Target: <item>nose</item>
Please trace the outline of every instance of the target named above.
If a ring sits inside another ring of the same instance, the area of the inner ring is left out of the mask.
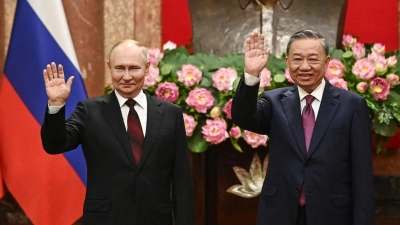
[[[303,60],[300,66],[301,71],[302,70],[306,70],[310,69],[310,65],[308,61],[309,60]]]
[[[125,70],[123,77],[123,79],[128,80],[132,79],[132,75],[131,77],[129,70]]]

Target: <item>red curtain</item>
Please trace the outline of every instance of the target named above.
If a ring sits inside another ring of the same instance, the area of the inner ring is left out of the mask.
[[[350,34],[358,38],[358,41],[365,43],[379,42],[385,45],[387,51],[398,50],[399,39],[398,18],[398,0],[348,0],[344,28],[344,34]]]
[[[192,38],[192,27],[189,9],[188,0],[162,0],[161,20],[162,22],[162,45],[169,41],[175,42],[178,46],[186,46],[191,44]]]

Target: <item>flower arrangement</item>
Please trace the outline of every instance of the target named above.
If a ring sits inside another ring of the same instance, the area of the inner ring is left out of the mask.
[[[211,54],[197,53],[191,54],[187,48],[175,44],[168,41],[163,47],[163,51],[157,48],[148,48],[151,66],[149,75],[145,79],[144,87],[148,93],[181,106],[190,150],[194,152],[203,152],[211,145],[216,145],[228,139],[236,150],[242,151],[238,141],[242,137],[245,142],[254,148],[267,145],[268,137],[244,130],[233,124],[231,114],[232,99],[238,82],[244,70],[244,53],[232,54],[221,57]],[[377,151],[384,149],[380,144],[396,134],[400,125],[400,88],[399,81],[400,67],[397,61],[400,56],[398,51],[385,52],[385,46],[379,43],[371,44],[358,43],[356,38],[350,35],[343,35],[343,49],[330,49],[331,60],[326,73],[326,79],[335,86],[355,92],[365,98],[371,111],[371,118],[374,132],[377,138]],[[290,86],[294,83],[290,76],[284,59],[285,55],[277,56],[271,54],[266,67],[261,73],[260,92],[271,89]]]
[[[343,50],[336,49],[332,49],[330,57],[335,58],[330,62],[326,76],[329,81],[336,86],[356,93],[362,96],[366,100],[371,113],[372,127],[373,131],[376,135],[376,150],[379,152],[385,149],[381,143],[385,143],[389,138],[394,136],[399,131],[400,121],[400,87],[399,82],[400,66],[397,62],[400,56],[398,51],[386,52],[385,46],[380,43],[365,44],[357,41],[357,38],[347,34],[343,36],[342,45],[343,43]]]

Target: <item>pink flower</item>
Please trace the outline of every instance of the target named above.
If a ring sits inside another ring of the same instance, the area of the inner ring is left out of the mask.
[[[145,75],[144,87],[142,88],[146,89],[155,85],[160,79],[159,73],[159,69],[158,67],[150,66],[149,69],[149,73],[146,77]]]
[[[231,99],[227,102],[226,103],[223,108],[223,112],[225,113],[227,118],[230,119],[232,119],[231,113],[232,103],[233,99]]]
[[[240,127],[236,126],[234,127],[232,127],[229,132],[230,136],[236,139],[240,138],[241,136],[241,131]]]
[[[368,85],[366,82],[361,82],[359,83],[358,83],[356,87],[357,91],[361,93],[365,93],[366,89],[367,91]]]
[[[348,85],[346,81],[342,78],[335,78],[337,77],[334,78],[328,81],[332,84],[332,85],[338,87],[342,89],[348,90]]]
[[[336,59],[332,59],[329,63],[328,67],[326,71],[325,77],[329,80],[333,79],[334,78],[342,78],[344,74],[344,66],[340,60]]]
[[[353,55],[355,59],[360,59],[364,57],[365,57],[366,51],[364,44],[357,42],[357,44],[356,42],[352,48],[353,54]]]
[[[294,83],[295,83],[292,78],[291,79],[290,73],[288,68],[285,69],[285,75],[284,73],[285,78],[289,81],[287,82]]]
[[[386,76],[386,79],[390,85],[391,86],[393,86],[391,87],[395,86],[399,84],[399,76],[395,74],[390,74]]]
[[[228,138],[229,136],[227,130],[226,132],[227,126],[226,121],[220,118],[216,118],[212,120],[210,119],[206,119],[206,123],[207,124],[202,127],[202,134],[203,134],[206,141],[211,143],[214,144],[218,144],[222,142]]]
[[[196,87],[196,88],[190,91],[187,98],[185,100],[186,103],[190,106],[194,107],[197,112],[202,113],[206,113],[208,108],[209,110],[213,105],[215,100],[210,91],[206,90],[208,89],[200,88]]]
[[[194,118],[194,117],[191,116],[184,113],[183,112],[184,124],[186,132],[186,136],[190,137],[191,135],[192,137],[193,131],[194,131],[197,124],[197,123]]]
[[[167,42],[163,45],[163,49],[164,51],[167,50],[172,50],[176,48],[177,47],[176,43],[172,42],[173,41],[169,41]]]
[[[249,131],[245,130],[244,133],[244,139],[252,148],[256,148],[261,145],[266,146],[267,146],[267,137],[266,135],[262,135]]]
[[[379,54],[384,55],[385,53],[385,45],[384,45],[380,43],[375,43],[372,48],[372,52],[375,52]]]
[[[157,48],[151,47],[153,48],[148,48],[148,52],[150,64],[154,66],[157,66],[159,61],[163,58],[163,53],[159,50],[161,49]]]
[[[370,79],[374,77],[376,73],[376,69],[374,64],[367,58],[363,58],[358,60],[357,60],[353,66],[352,70],[353,74],[362,79],[366,80]]]
[[[347,35],[343,35],[343,37],[342,44],[346,47],[352,47],[356,42],[356,38],[353,38],[353,36],[348,34]]]
[[[266,68],[265,68],[261,71],[260,75],[261,81],[260,79],[260,84],[259,88],[262,89],[265,87],[267,87],[271,86],[270,79],[271,81],[271,71]]]
[[[233,89],[233,83],[237,77],[237,71],[232,69],[233,68],[220,68],[212,75],[213,85],[213,87],[217,88],[220,91],[227,92]]]
[[[396,55],[392,55],[394,56],[389,56],[391,57],[387,58],[388,66],[390,67],[394,67],[397,63],[397,59]]]
[[[173,102],[177,100],[179,96],[179,90],[178,86],[174,83],[170,82],[166,82],[164,83],[159,83],[157,88],[155,91],[157,97],[161,99],[165,100],[169,102]]]
[[[372,52],[372,53],[368,55],[368,57],[372,62],[375,66],[376,68],[376,72],[378,75],[382,75],[387,72],[388,67],[388,63],[387,60],[384,55],[379,54],[376,52]]]
[[[199,83],[202,78],[202,72],[196,67],[190,64],[186,64],[188,65],[182,65],[182,69],[181,71],[177,71],[178,79],[181,82],[187,87],[189,87],[197,83]]]
[[[390,86],[386,79],[381,78],[379,77],[375,77],[370,83],[370,89],[371,89],[374,96],[374,98],[376,101],[380,99],[382,100],[386,100],[390,92],[389,93]]]
[[[215,118],[220,116],[221,114],[221,110],[220,108],[216,106],[215,108],[214,106],[210,112],[210,114],[211,118]]]

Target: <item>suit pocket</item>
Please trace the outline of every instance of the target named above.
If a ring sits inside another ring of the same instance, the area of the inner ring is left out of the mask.
[[[262,195],[264,195],[270,197],[275,197],[277,193],[278,189],[277,187],[266,184],[263,187],[262,191]]]
[[[333,198],[333,205],[336,206],[348,206],[352,205],[351,196],[349,195],[334,195]]]
[[[110,208],[110,203],[108,200],[102,199],[87,199],[89,200],[85,200],[83,209],[85,210],[83,211],[90,211],[105,212],[109,210]]]

